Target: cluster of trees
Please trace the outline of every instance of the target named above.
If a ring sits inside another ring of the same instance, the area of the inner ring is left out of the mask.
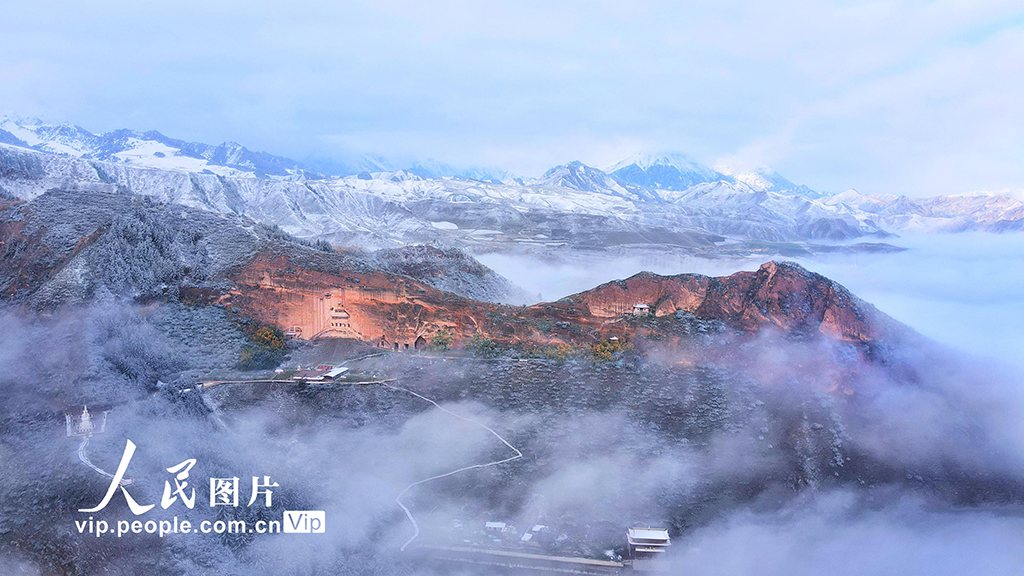
[[[283,332],[279,328],[253,321],[242,321],[242,330],[248,339],[248,343],[241,350],[239,362],[239,368],[248,370],[273,368],[280,364],[287,352],[287,341]]]
[[[185,283],[197,283],[206,280],[210,261],[203,235],[195,228],[185,225],[173,228],[151,211],[141,207],[116,217],[91,252],[90,257],[96,287],[116,295],[134,298],[156,295],[176,296],[179,285]]]
[[[611,361],[622,355],[620,354],[627,350],[628,346],[625,341],[618,338],[614,338],[601,341],[591,346],[590,353],[592,359],[600,361]]]
[[[553,346],[540,346],[524,349],[520,347],[512,349],[504,348],[495,339],[476,333],[463,349],[479,357],[494,358],[510,351],[514,355],[553,359],[563,361],[578,358],[588,358],[592,360],[605,362],[617,360],[632,347],[624,340],[616,337],[601,341],[589,346],[580,346],[564,343]],[[454,343],[454,336],[446,330],[441,329],[428,341],[431,349],[443,352],[451,349]]]
[[[450,349],[453,342],[453,336],[446,330],[442,329],[431,338],[430,345],[433,349],[440,351],[446,351]]]
[[[327,253],[332,253],[336,250],[331,243],[323,239],[319,239],[312,241],[298,238],[284,231],[276,224],[260,224],[262,231],[268,238],[278,240],[300,244]]]
[[[497,343],[491,338],[478,334],[474,334],[470,342],[468,343],[467,348],[472,351],[477,355],[489,358],[497,357],[501,354],[501,350]]]

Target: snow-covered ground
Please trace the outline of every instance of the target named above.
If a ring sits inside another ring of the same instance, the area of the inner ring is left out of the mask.
[[[215,146],[172,139],[156,132],[118,130],[97,136],[77,126],[3,117],[0,124],[0,165],[4,172],[0,185],[7,194],[30,199],[50,189],[127,191],[217,212],[244,215],[258,221],[277,224],[286,231],[303,238],[323,238],[337,244],[381,247],[433,241],[483,250],[498,249],[499,245],[562,244],[593,248],[658,243],[705,251],[712,242],[838,242],[886,237],[888,233],[915,232],[1013,231],[1024,224],[1024,202],[1009,195],[973,194],[928,198],[862,194],[853,190],[829,196],[796,184],[767,168],[725,174],[676,154],[636,155],[602,171],[575,161],[553,168],[538,179],[507,178],[503,181],[436,175],[455,170],[438,162],[415,163],[406,169],[327,178],[308,172],[297,163],[230,143]],[[381,159],[372,165],[381,168],[389,164]]]
[[[155,131],[143,133],[132,130],[118,130],[103,134],[94,134],[83,128],[70,124],[49,124],[39,120],[2,116],[0,120],[0,129],[7,132],[33,149],[53,154],[127,164],[140,167],[186,172],[202,172],[228,176],[254,176],[261,175],[283,178],[294,178],[302,173],[298,163],[288,159],[251,151],[235,143],[225,143],[215,146],[169,138]]]

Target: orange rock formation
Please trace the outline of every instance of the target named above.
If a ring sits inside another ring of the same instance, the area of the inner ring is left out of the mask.
[[[549,303],[525,307],[505,306],[459,297],[405,277],[375,272],[321,272],[293,266],[285,255],[263,255],[256,258],[231,278],[237,287],[219,301],[261,321],[272,323],[297,338],[310,339],[334,337],[356,339],[391,348],[421,347],[442,329],[452,335],[457,346],[477,334],[508,343],[581,344],[615,336],[672,336],[670,329],[679,310],[703,320],[719,320],[736,331],[755,332],[768,326],[791,332],[816,333],[844,341],[868,342],[879,338],[892,321],[839,285],[796,264],[768,262],[755,272],[741,272],[720,278],[689,274],[666,276],[642,273]],[[653,318],[638,320],[632,312],[637,304],[646,305]]]

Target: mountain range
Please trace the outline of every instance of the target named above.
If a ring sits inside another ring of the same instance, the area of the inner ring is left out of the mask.
[[[506,172],[482,170],[461,171],[440,162],[416,162],[399,169],[385,159],[364,157],[358,165],[334,166],[341,172],[317,171],[302,163],[228,143],[215,146],[169,138],[157,132],[118,130],[97,136],[81,128],[6,117],[0,120],[0,193],[29,200],[49,190],[126,192],[277,225],[300,238],[322,239],[335,244],[378,248],[430,242],[480,251],[657,246],[704,254],[750,250],[772,243],[777,251],[796,242],[804,246],[886,237],[899,232],[1019,231],[1024,221],[1024,204],[1011,196],[990,194],[917,198],[889,195],[867,195],[851,190],[831,196],[794,183],[768,168],[740,173],[719,172],[676,153],[632,156],[603,170],[575,161],[553,168],[537,179],[522,179]]]
[[[220,175],[294,179],[320,179],[330,176],[340,176],[389,171],[406,170],[424,178],[461,177],[498,182],[515,176],[504,170],[477,168],[460,169],[445,163],[432,160],[419,160],[402,163],[378,156],[366,154],[342,158],[308,157],[302,162],[264,152],[253,151],[235,142],[225,142],[217,146],[171,138],[157,131],[115,130],[102,134],[95,134],[79,126],[67,123],[51,124],[35,118],[0,116],[0,142],[35,149],[44,152],[151,168],[197,172],[208,172]]]
[[[1,116],[0,121],[0,142],[56,154],[144,167],[202,173],[206,171],[225,176],[235,176],[319,179],[364,174],[405,171],[425,179],[453,177],[496,183],[524,183],[524,179],[507,170],[476,167],[460,168],[432,159],[401,162],[375,155],[333,158],[312,155],[301,162],[263,152],[255,152],[235,142],[225,142],[217,146],[171,138],[157,131],[116,130],[102,134],[95,134],[75,124],[50,124],[38,119]],[[719,181],[742,182],[756,189],[800,193],[816,198],[823,195],[803,186],[796,185],[765,167],[746,173],[722,173],[696,162],[677,152],[667,152],[659,155],[637,154],[600,170],[588,167],[621,186],[658,190],[684,190],[696,184]],[[551,173],[565,167],[558,166],[534,182],[550,181]],[[657,194],[647,194],[648,200],[657,200]],[[565,166],[578,166],[580,162],[570,162]],[[594,189],[570,186],[580,190]]]

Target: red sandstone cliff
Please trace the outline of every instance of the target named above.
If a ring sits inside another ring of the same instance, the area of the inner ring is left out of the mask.
[[[627,279],[611,282],[555,302],[524,307],[504,306],[472,300],[444,292],[405,277],[377,272],[316,271],[294,266],[285,255],[261,254],[230,278],[237,287],[219,300],[245,314],[275,325],[302,339],[333,337],[353,338],[390,347],[415,347],[442,330],[452,334],[457,345],[478,334],[509,343],[555,344],[564,343],[582,344],[613,336],[672,336],[673,315],[681,310],[703,320],[715,320],[734,330],[751,333],[769,327],[802,334],[819,333],[830,338],[855,342],[870,342],[883,336],[892,321],[830,280],[790,263],[767,262],[757,272],[742,272],[719,278],[688,274],[665,277],[643,272]],[[653,317],[638,320],[633,311],[637,305],[647,306]]]
[[[703,319],[716,319],[742,331],[755,331],[766,326],[775,326],[787,331],[817,331],[832,338],[851,341],[868,341],[876,339],[885,324],[891,322],[868,304],[851,295],[844,287],[820,275],[812,273],[793,263],[767,262],[755,272],[738,272],[726,277],[715,278],[692,274],[669,276],[641,273],[625,280],[611,282],[568,298],[582,310],[596,317],[609,318],[630,312],[636,303],[648,305],[655,316],[664,316],[683,310]]]

